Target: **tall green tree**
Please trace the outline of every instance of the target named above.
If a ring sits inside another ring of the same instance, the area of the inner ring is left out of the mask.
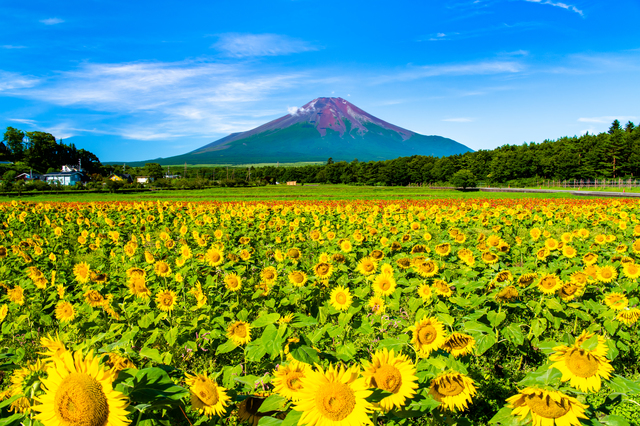
[[[23,160],[25,148],[24,143],[25,134],[23,131],[16,129],[12,127],[7,127],[3,137],[3,141],[6,145],[10,153],[12,159],[17,162]]]

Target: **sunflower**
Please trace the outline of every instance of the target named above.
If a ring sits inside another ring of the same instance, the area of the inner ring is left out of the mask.
[[[216,247],[212,247],[206,252],[204,257],[207,263],[211,266],[218,266],[223,263],[224,259],[224,255],[223,251]]]
[[[63,353],[68,352],[65,346],[62,342],[57,332],[55,338],[49,334],[45,337],[41,337],[40,342],[41,346],[47,351],[38,353],[46,358],[60,358]]]
[[[237,273],[233,273],[225,275],[224,280],[226,286],[229,291],[234,292],[239,291],[242,287],[242,282],[241,277],[236,274]]]
[[[90,353],[83,359],[83,354],[79,351],[72,355],[69,351],[65,353],[58,359],[54,359],[48,371],[48,377],[42,380],[42,384],[45,394],[35,398],[39,403],[32,408],[39,413],[36,418],[46,426],[56,426],[80,424],[95,426],[123,426],[129,424],[127,407],[128,403],[126,397],[121,393],[113,389],[112,384],[114,377],[113,373],[100,364],[98,360]]]
[[[380,315],[381,315],[385,312],[386,308],[384,300],[378,296],[373,296],[375,297],[370,298],[368,302],[368,305],[371,310],[373,314]]]
[[[596,263],[598,259],[598,255],[594,253],[590,252],[590,253],[585,254],[582,259],[583,263],[588,266],[592,265]]]
[[[7,292],[10,301],[18,304],[19,305],[23,305],[25,300],[24,293],[24,291],[20,285],[17,285],[13,288],[8,290]]]
[[[327,426],[372,424],[368,416],[373,407],[366,399],[373,391],[367,389],[365,378],[357,378],[360,374],[359,367],[346,368],[342,366],[337,367],[332,365],[325,371],[320,367],[315,371],[309,370],[302,380],[302,388],[299,401],[292,409],[302,412],[300,423],[309,426]]]
[[[432,260],[425,260],[425,261],[414,264],[414,268],[419,275],[424,278],[434,277],[438,272],[439,268],[436,262]]]
[[[233,341],[236,345],[240,345],[248,343],[251,339],[251,326],[247,323],[243,321],[236,321],[227,328],[227,337]]]
[[[148,251],[145,251],[145,261],[149,264],[151,264],[155,263],[155,259],[153,255],[153,254]]]
[[[428,357],[430,353],[440,348],[446,342],[446,335],[443,324],[433,317],[425,317],[409,328],[412,332],[412,338],[411,342],[414,346],[416,351],[420,353],[421,356]]]
[[[444,280],[436,279],[433,283],[433,288],[436,294],[439,295],[446,297],[450,297],[453,293],[453,291],[451,288]]]
[[[301,253],[299,249],[294,247],[287,249],[287,257],[296,262],[301,258]]]
[[[108,358],[105,363],[109,366],[116,375],[121,371],[125,369],[132,368],[136,368],[135,364],[129,359],[116,353],[108,353]]]
[[[340,286],[339,286],[332,290],[330,297],[330,305],[339,310],[346,310],[352,305],[353,299],[349,290],[350,289]]]
[[[411,259],[406,257],[405,258],[401,258],[396,260],[396,264],[402,269],[405,270],[411,267]]]
[[[511,415],[519,416],[522,421],[530,414],[531,420],[533,426],[553,426],[554,424],[560,426],[579,426],[582,424],[579,419],[586,419],[585,410],[588,406],[584,405],[574,398],[557,391],[551,391],[537,388],[527,387],[515,395],[507,399],[508,407],[513,409]]]
[[[385,257],[384,253],[380,250],[376,250],[378,249],[374,250],[370,253],[370,257],[376,261],[380,261],[381,260]]]
[[[481,258],[484,263],[489,264],[494,264],[498,262],[499,258],[496,254],[487,251],[482,254]]]
[[[275,378],[271,381],[274,386],[274,391],[283,397],[298,403],[300,397],[300,392],[302,388],[302,380],[305,376],[305,373],[310,369],[309,365],[292,359],[287,365],[280,365],[273,374]]]
[[[446,338],[442,346],[443,349],[450,353],[455,357],[467,355],[472,353],[475,346],[475,339],[468,335],[461,333],[455,332]]]
[[[70,302],[64,301],[60,301],[56,306],[55,311],[55,315],[58,320],[62,322],[68,322],[72,321],[75,317],[75,310],[73,306]]]
[[[144,276],[138,275],[133,275],[129,280],[129,287],[130,293],[134,295],[139,298],[145,299],[149,298],[151,294],[151,290],[146,286],[146,281]]]
[[[562,287],[563,283],[555,274],[545,274],[537,284],[538,289],[544,294],[553,294]]]
[[[545,247],[543,247],[536,252],[536,256],[538,260],[544,261],[551,253],[549,249]]]
[[[98,291],[94,290],[87,290],[84,295],[85,300],[87,304],[88,304],[92,307],[100,307],[102,306],[104,302],[104,298]]]
[[[74,264],[73,272],[77,281],[81,283],[87,283],[90,278],[90,267],[88,263],[84,262],[81,262],[75,265]]]
[[[386,397],[379,402],[380,407],[386,412],[394,408],[400,408],[404,405],[406,400],[413,397],[418,386],[415,367],[405,354],[394,355],[394,350],[382,349],[373,354],[371,363],[365,361],[363,374],[366,379],[366,383],[369,388],[376,388],[392,393],[392,395]]]
[[[368,276],[374,273],[377,269],[377,263],[375,259],[371,257],[363,257],[358,263],[356,270],[364,276]]]
[[[173,310],[177,301],[177,297],[175,293],[171,290],[165,290],[159,292],[156,296],[156,304],[160,310],[167,312]]]
[[[609,283],[616,279],[617,275],[617,271],[614,267],[609,265],[606,265],[599,268],[596,274],[597,280],[604,283]]]
[[[238,404],[238,418],[242,421],[252,425],[253,426],[257,426],[261,418],[268,416],[272,416],[278,418],[282,418],[282,413],[279,414],[275,411],[260,412],[260,408],[265,400],[264,398],[250,396]]]
[[[618,321],[622,322],[627,325],[632,325],[636,323],[640,317],[640,309],[636,308],[630,308],[632,309],[627,308],[627,309],[622,310],[617,313],[616,318]]]
[[[442,257],[449,255],[451,252],[451,245],[448,243],[441,243],[443,244],[436,245],[434,249],[435,253]]]
[[[383,274],[378,275],[375,279],[372,285],[374,291],[376,295],[381,296],[388,296],[394,293],[396,286],[396,281],[391,274]]]
[[[333,267],[331,264],[327,263],[319,263],[314,266],[314,272],[317,278],[321,280],[328,280],[328,278],[332,275],[333,271]]]
[[[163,261],[159,261],[154,264],[154,270],[156,274],[157,275],[163,277],[167,277],[171,275],[171,268],[167,262]]]
[[[639,277],[640,277],[640,266],[634,263],[624,263],[623,266],[623,274],[628,278],[635,280]]]
[[[207,372],[193,375],[186,373],[186,383],[189,388],[192,407],[196,410],[208,417],[216,416],[222,416],[226,411],[225,407],[229,404],[230,397],[226,394],[226,389],[217,385],[216,381],[209,378]]]
[[[352,243],[349,240],[345,239],[339,243],[340,249],[342,251],[345,253],[350,253],[353,247]]]
[[[606,305],[612,309],[617,311],[626,308],[629,302],[626,296],[622,293],[616,292],[612,292],[605,297],[604,301]]]
[[[432,296],[432,290],[430,286],[426,284],[422,284],[418,289],[418,294],[424,301],[429,300]]]
[[[588,281],[588,275],[581,271],[574,271],[570,276],[570,282],[574,283],[579,286],[581,287],[585,287]]]
[[[457,372],[452,372],[439,375],[431,381],[429,392],[434,399],[442,404],[439,408],[453,411],[462,410],[466,409],[473,396],[477,393],[473,380],[464,375]]]
[[[272,266],[271,266],[264,268],[260,273],[260,274],[262,281],[268,285],[272,284],[277,280],[278,276],[276,268]]]
[[[307,281],[307,276],[304,272],[295,270],[297,271],[292,271],[288,276],[289,282],[295,286],[298,287],[302,287]]]
[[[5,319],[8,313],[8,307],[6,304],[2,304],[4,305],[0,306],[0,324]]]
[[[503,303],[508,303],[513,301],[519,298],[519,292],[517,288],[511,285],[501,289],[495,296],[496,301]]]
[[[579,286],[575,283],[568,281],[570,282],[564,282],[562,286],[558,291],[558,296],[567,303],[572,300],[576,297],[581,295],[584,291],[584,287]]]
[[[585,392],[593,391],[598,392],[601,387],[601,378],[608,379],[613,370],[608,360],[603,356],[598,355],[595,351],[590,351],[582,348],[577,345],[569,346],[557,346],[552,349],[556,352],[550,356],[549,360],[554,362],[550,368],[557,368],[562,374],[561,381],[569,381],[571,386]]]

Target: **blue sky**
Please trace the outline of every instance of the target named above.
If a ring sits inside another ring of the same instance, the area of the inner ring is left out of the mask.
[[[234,132],[244,131],[286,114],[288,109],[322,96],[341,96],[375,116],[418,133],[450,137],[476,150],[607,130],[612,120],[640,122],[640,29],[636,18],[640,13],[639,1],[551,0],[394,1],[230,0],[177,2],[173,1],[50,1],[0,2],[0,129],[44,130],[97,154],[102,161],[132,161],[182,154]]]

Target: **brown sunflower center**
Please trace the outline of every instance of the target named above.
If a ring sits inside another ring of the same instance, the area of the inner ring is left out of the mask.
[[[347,384],[339,383],[330,383],[320,388],[315,398],[316,406],[323,416],[335,422],[341,421],[350,415],[354,410],[356,406],[356,399],[353,390]]]
[[[302,383],[300,379],[304,377],[304,373],[297,371],[293,371],[289,373],[288,373],[286,377],[286,384],[287,388],[291,390],[296,391],[300,390],[302,387]]]
[[[382,367],[378,368],[374,374],[373,379],[373,385],[381,389],[394,393],[394,394],[398,392],[402,384],[402,376],[400,371],[396,367],[389,365],[383,365]]]
[[[555,278],[551,277],[546,277],[541,281],[540,285],[546,289],[551,289],[555,287],[556,286],[556,282]]]
[[[386,291],[390,289],[391,288],[391,284],[389,280],[384,279],[383,281],[382,279],[379,285],[381,290]]]
[[[101,384],[92,377],[84,373],[72,373],[63,379],[55,393],[54,400],[54,410],[57,418],[67,424],[72,424],[82,426],[103,426],[107,424],[109,413],[108,401]]]
[[[321,263],[317,266],[316,271],[320,277],[321,276],[327,275],[330,269],[330,266],[326,263]]]
[[[563,397],[560,402],[555,401],[548,395],[544,396],[540,395],[526,395],[525,399],[527,406],[536,414],[544,418],[551,419],[557,419],[563,416],[570,411],[569,401]]]
[[[433,343],[437,337],[438,334],[436,329],[432,324],[427,324],[419,329],[418,334],[418,339],[420,344],[427,345]]]
[[[568,369],[575,375],[579,377],[586,378],[592,377],[597,373],[600,363],[596,357],[584,349],[573,348],[565,358],[565,363]]]
[[[439,394],[443,396],[456,396],[460,394],[464,391],[465,387],[463,382],[461,378],[457,377],[442,377],[444,378],[437,379],[432,388]]]
[[[363,270],[367,272],[371,272],[375,269],[375,265],[371,262],[366,262],[362,264],[362,266]]]
[[[215,385],[207,381],[199,380],[195,385],[193,389],[194,394],[201,400],[204,405],[211,406],[218,404],[219,398],[217,388]]]

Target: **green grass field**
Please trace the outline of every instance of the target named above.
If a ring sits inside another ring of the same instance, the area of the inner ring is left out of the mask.
[[[270,200],[331,200],[354,199],[414,199],[437,198],[471,199],[484,198],[488,199],[551,198],[584,198],[565,193],[536,194],[532,193],[498,193],[490,192],[443,190],[415,187],[369,187],[340,185],[296,186],[279,185],[275,186],[240,188],[213,188],[201,190],[164,190],[124,194],[68,192],[63,192],[56,194],[23,193],[23,196],[0,197],[0,201],[9,201],[15,199],[34,202],[46,202],[137,201],[144,200],[233,201]]]

